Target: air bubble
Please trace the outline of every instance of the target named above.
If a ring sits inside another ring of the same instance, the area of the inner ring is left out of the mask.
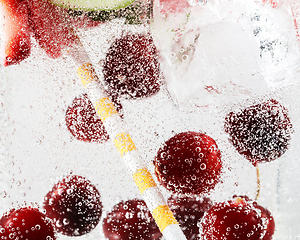
[[[200,168],[201,170],[205,170],[206,169],[206,165],[207,164],[204,163],[200,164]]]
[[[63,225],[68,225],[70,222],[70,220],[66,218],[64,218],[63,221]]]
[[[188,55],[183,55],[182,57],[182,61],[186,61],[188,59]]]

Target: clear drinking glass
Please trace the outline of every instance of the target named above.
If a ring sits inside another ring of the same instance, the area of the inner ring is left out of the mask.
[[[298,173],[300,154],[299,150],[300,136],[300,101],[298,95],[300,89],[299,74],[300,56],[294,22],[295,17],[287,3],[279,2],[277,8],[255,1],[232,1],[214,0],[207,1],[189,2],[190,6],[177,13],[170,13],[167,17],[161,13],[158,1],[154,1],[151,26],[140,24],[134,25],[126,24],[123,19],[115,19],[92,28],[79,30],[78,35],[89,56],[99,78],[103,78],[102,72],[105,55],[112,42],[124,32],[150,32],[159,51],[163,85],[160,91],[151,97],[139,99],[121,99],[123,110],[123,120],[150,172],[155,176],[153,162],[158,150],[164,142],[177,133],[188,131],[198,131],[203,132],[215,139],[222,154],[223,168],[221,181],[207,196],[215,202],[226,201],[234,195],[246,195],[255,200],[257,193],[257,169],[233,148],[224,129],[224,120],[229,111],[238,106],[247,106],[251,103],[271,98],[275,98],[288,109],[294,132],[287,152],[277,160],[259,165],[260,194],[257,200],[259,204],[269,209],[275,220],[275,229],[274,240],[300,239],[299,192],[300,177]],[[32,55],[17,65],[0,68],[0,174],[1,178],[0,193],[0,215],[12,208],[17,208],[24,205],[42,207],[45,196],[62,177],[71,174],[85,176],[96,186],[100,193],[103,206],[103,218],[119,201],[142,197],[121,157],[111,141],[103,143],[88,143],[77,140],[71,135],[66,126],[65,119],[66,110],[74,98],[85,92],[80,83],[76,73],[77,65],[67,53],[62,57],[55,59],[49,58],[33,39]],[[105,239],[101,221],[96,228],[88,234],[75,238],[80,239]],[[158,184],[163,194],[166,198],[171,194]],[[58,239],[71,239],[69,237],[59,234]]]

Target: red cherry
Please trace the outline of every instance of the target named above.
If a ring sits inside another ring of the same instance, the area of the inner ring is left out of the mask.
[[[114,206],[111,212],[108,213],[103,222],[103,231],[106,238],[110,240],[123,240],[127,239],[134,240],[156,240],[161,239],[162,235],[144,201],[137,199],[132,199],[134,200],[123,201]]]
[[[52,219],[55,225],[57,231],[69,236],[79,236],[88,233],[96,227],[100,220],[102,212],[102,205],[99,192],[91,182],[83,177],[75,175],[66,177],[55,185],[51,191],[45,196],[44,207],[46,211],[46,216]]]
[[[225,202],[215,204],[204,216],[201,221],[201,237],[205,240],[222,240],[220,239],[233,240],[238,239],[257,240],[262,239],[267,240],[272,238],[264,238],[268,234],[273,234],[272,229],[275,225],[273,219],[270,215],[269,211],[258,205],[257,203],[250,200],[246,197],[234,197],[233,199]]]
[[[108,86],[112,95],[121,96],[127,98],[139,98],[151,96],[159,91],[161,83],[159,78],[160,76],[160,71],[159,64],[157,60],[157,51],[152,38],[150,35],[136,34],[129,34],[117,39],[116,39],[109,49],[107,53],[103,69],[104,79]]]
[[[212,202],[207,198],[199,199],[197,198],[184,196],[182,197],[171,196],[167,202],[169,206],[185,235],[188,240],[199,240],[199,227],[198,223],[201,219],[206,211],[212,206]]]
[[[271,214],[271,212],[267,209],[259,205],[255,202],[254,201],[254,206],[258,208],[261,212],[261,217],[267,221],[266,228],[266,232],[262,240],[272,240],[272,237],[275,231],[275,223],[274,219]]]
[[[18,209],[13,209],[9,212],[3,215],[0,221],[0,239],[15,240],[21,239],[38,240],[46,240],[50,239],[55,240],[56,238],[53,227],[52,223],[46,219],[45,215],[35,208],[29,207],[25,207]]]
[[[202,133],[190,132],[184,132],[176,135],[164,143],[164,145],[160,148],[154,161],[155,171],[157,177],[160,183],[166,188],[174,193],[195,194],[205,193],[213,189],[219,180],[222,166],[221,157],[221,153],[214,139]]]
[[[95,142],[102,143],[108,140],[109,136],[105,129],[104,125],[100,119],[97,115],[94,107],[92,103],[88,98],[87,93],[74,99],[72,104],[68,108],[66,112],[66,119],[65,117],[67,128],[71,132],[73,136],[79,140],[87,142]]]
[[[238,152],[243,155],[254,165],[261,162],[269,162],[278,158],[286,152],[293,132],[294,131],[288,115],[288,111],[278,102],[272,99],[260,104],[254,105],[236,113],[232,112],[227,115],[225,121],[225,130],[229,135],[229,139]]]

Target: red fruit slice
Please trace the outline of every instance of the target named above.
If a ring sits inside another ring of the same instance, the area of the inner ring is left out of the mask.
[[[55,225],[55,229],[62,234],[70,236],[80,236],[89,232],[96,227],[100,220],[102,212],[102,205],[99,192],[95,186],[88,180],[80,176],[72,175],[74,176],[68,176],[56,184],[50,192],[45,196],[44,207],[46,211],[46,216],[52,219]]]
[[[222,165],[221,158],[221,154],[215,141],[210,137],[202,133],[190,132],[184,132],[176,135],[164,143],[163,147],[160,148],[154,161],[156,175],[160,183],[166,188],[174,193],[195,194],[205,193],[214,188],[219,181]]]
[[[273,99],[260,104],[254,105],[236,113],[232,112],[227,115],[225,119],[225,130],[229,135],[229,139],[230,141],[240,154],[244,155],[253,165],[263,162],[269,162],[278,158],[285,153],[289,145],[291,135],[294,131],[286,108],[277,101]]]
[[[87,142],[93,142],[102,143],[108,140],[109,136],[106,131],[102,122],[96,113],[95,109],[92,103],[88,98],[87,93],[81,96],[74,99],[72,104],[68,108],[66,112],[66,119],[65,117],[67,127],[74,137],[75,137],[79,140]]]
[[[41,48],[43,48],[49,57],[54,58],[61,56],[61,52],[64,47],[69,46],[76,43],[76,38],[71,27],[67,23],[65,17],[65,12],[63,9],[52,4],[47,0],[25,0],[29,7],[29,22],[35,37]]]
[[[203,239],[208,240],[224,239],[229,240],[241,239],[254,240],[262,239],[266,240],[271,238],[265,238],[266,233],[273,234],[272,229],[275,229],[274,221],[267,210],[268,214],[265,214],[265,211],[262,211],[263,207],[259,206],[256,202],[251,201],[247,198],[243,197],[234,197],[233,199],[225,202],[215,204],[204,216],[201,221],[201,235]]]
[[[123,201],[114,206],[111,212],[109,212],[103,221],[103,231],[106,238],[110,240],[123,240],[127,239],[134,240],[156,240],[161,239],[162,235],[144,201],[137,199],[132,199],[134,200]]]
[[[9,212],[2,216],[0,220],[0,239],[15,240],[19,239],[40,240],[48,240],[50,239],[55,240],[56,238],[54,231],[53,226],[51,222],[46,220],[45,215],[35,208],[27,207],[17,209],[13,209]]]
[[[134,34],[129,34],[117,39],[116,39],[109,49],[107,53],[103,69],[104,79],[110,90],[110,94],[120,97],[131,98],[139,98],[151,96],[159,91],[161,85],[160,76],[160,68],[157,59],[157,51],[152,38],[150,35]]]
[[[160,12],[167,16],[168,14],[173,13],[173,14],[176,13],[184,11],[184,9],[189,7],[192,5],[190,5],[188,0],[158,0],[159,4]]]
[[[0,6],[3,14],[4,20],[4,27],[3,25],[4,37],[3,41],[4,47],[4,53],[3,65],[7,66],[20,63],[23,60],[27,58],[30,54],[31,47],[30,34],[27,15],[28,11],[27,6],[24,1],[18,0],[4,0],[0,2]]]
[[[274,8],[277,8],[278,4],[278,0],[263,0],[261,1],[265,4],[268,4]]]
[[[185,235],[188,240],[200,240],[199,233],[199,226],[198,224],[203,216],[205,212],[207,212],[212,205],[212,202],[207,198],[200,199],[186,196],[180,197],[173,196],[168,199],[168,204]]]

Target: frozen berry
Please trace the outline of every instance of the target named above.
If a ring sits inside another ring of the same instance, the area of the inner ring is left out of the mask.
[[[158,92],[161,86],[160,75],[160,68],[157,59],[157,51],[152,38],[150,35],[136,34],[128,34],[115,40],[108,50],[103,68],[104,80],[107,84],[111,94],[119,97],[132,98],[140,98],[150,96]]]
[[[99,192],[91,182],[83,177],[75,175],[71,175],[66,177],[55,185],[51,191],[46,195],[44,203],[44,208],[46,211],[46,216],[52,219],[55,225],[56,230],[64,235],[73,236],[79,236],[88,233],[96,227],[100,220],[102,212],[102,205]]]
[[[198,224],[206,211],[212,206],[212,202],[207,198],[197,199],[199,198],[183,196],[179,197],[173,196],[168,199],[168,204],[175,217],[184,233],[187,239],[188,240],[199,240],[199,226]]]
[[[225,121],[225,130],[229,135],[229,139],[238,152],[243,155],[254,165],[261,162],[269,162],[278,158],[287,151],[293,130],[287,109],[274,99],[255,105],[251,106],[237,113],[232,112],[227,115]]]
[[[154,161],[155,171],[157,177],[160,183],[166,188],[174,193],[197,194],[205,193],[213,189],[220,179],[222,165],[221,158],[221,153],[214,139],[213,139],[205,134],[196,132],[183,132],[174,136],[164,143],[164,145],[160,148]]]
[[[223,239],[230,240],[240,239],[255,240],[263,239],[264,240],[271,239],[269,238],[263,238],[265,237],[269,227],[274,227],[274,222],[273,218],[269,215],[264,213],[261,209],[265,209],[257,204],[257,203],[250,200],[246,197],[240,197],[236,196],[231,200],[224,202],[218,203],[213,206],[205,214],[201,221],[201,233],[202,239],[207,240],[219,240]]]
[[[86,94],[75,98],[72,103],[68,108],[66,112],[66,119],[65,117],[67,128],[71,132],[73,136],[79,140],[87,142],[95,142],[102,143],[108,140],[109,136],[105,129],[104,125],[97,114],[93,105]]]
[[[144,201],[137,199],[132,199],[134,200],[123,201],[114,206],[111,212],[108,213],[103,222],[103,229],[105,237],[110,240],[123,240],[127,239],[134,240],[156,240],[161,239],[162,235],[153,218]]]
[[[54,233],[54,229],[51,221],[47,220],[44,214],[40,212],[37,208],[27,207],[17,209],[13,209],[9,212],[3,215],[0,221],[0,239],[15,240],[21,239],[36,240],[47,240],[51,239],[53,240],[57,238]]]

